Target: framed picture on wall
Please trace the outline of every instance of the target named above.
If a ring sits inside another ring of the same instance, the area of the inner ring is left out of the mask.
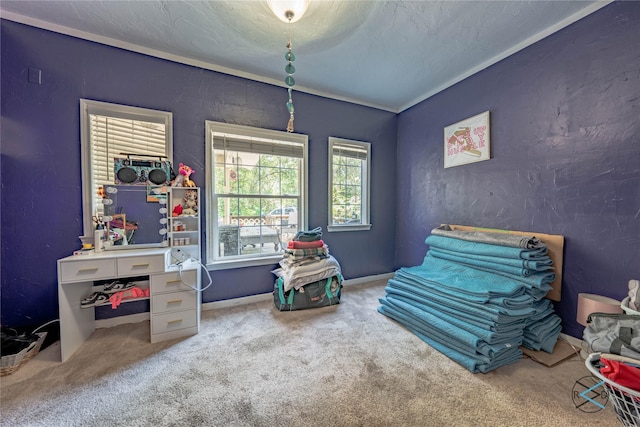
[[[461,121],[444,128],[444,168],[447,168],[490,159],[490,112],[487,111],[470,118]]]

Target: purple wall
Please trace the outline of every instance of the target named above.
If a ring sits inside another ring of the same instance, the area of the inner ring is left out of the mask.
[[[440,222],[565,235],[562,301],[555,307],[563,320],[563,332],[581,338],[583,328],[575,321],[578,292],[594,293],[620,299],[627,295],[627,281],[640,275],[640,2],[625,2],[612,4],[400,114],[398,123],[397,186],[396,262],[399,267],[420,264],[427,250],[424,240]],[[443,169],[443,127],[487,110],[491,112],[491,160],[447,169]]]
[[[347,279],[388,272],[400,266],[420,264],[427,249],[423,241],[439,223],[455,223],[565,235],[563,299],[556,307],[564,322],[564,332],[580,337],[583,329],[574,321],[578,292],[592,292],[620,299],[626,295],[628,279],[640,277],[640,49],[640,8],[636,2],[613,3],[565,29],[475,75],[399,115],[306,94],[296,93],[296,131],[310,135],[310,227],[327,225],[327,136],[335,136],[372,142],[372,228],[370,232],[324,233],[332,252],[341,263]],[[174,112],[174,160],[194,166],[196,184],[204,185],[204,120],[213,120],[274,129],[285,127],[284,89],[125,51],[2,20],[1,175],[1,323],[10,326],[42,323],[57,317],[56,260],[71,253],[78,245],[77,235],[82,234],[80,169],[79,98],[85,98]],[[447,125],[490,109],[492,160],[444,170],[443,165],[443,128]],[[215,285],[202,296],[205,302],[269,292],[273,282],[270,266],[212,272]],[[42,84],[29,83],[29,68],[42,69]]]
[[[8,326],[37,325],[58,317],[56,260],[72,253],[79,245],[78,236],[82,234],[79,99],[83,98],[174,112],[174,161],[188,164],[195,169],[194,182],[203,187],[205,172],[205,119],[284,131],[287,118],[285,89],[138,54],[3,20],[1,24],[2,75],[1,218],[2,253],[1,290],[1,323]],[[372,228],[369,232],[327,233],[323,236],[341,265],[346,279],[389,272],[394,270],[395,209],[390,201],[395,197],[396,114],[296,92],[296,131],[309,135],[310,227],[327,226],[327,166],[328,136],[370,141],[372,145]],[[274,277],[270,272],[274,265],[212,272],[214,285],[202,295],[206,302],[272,291]],[[42,84],[29,82],[29,68],[42,70]]]

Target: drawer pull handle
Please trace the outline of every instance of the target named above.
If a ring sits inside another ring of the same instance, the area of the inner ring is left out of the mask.
[[[175,280],[171,281],[167,281],[166,284],[168,285],[173,284],[177,284],[181,283],[181,280]]]
[[[173,300],[167,301],[167,304],[174,304],[181,303],[182,301],[182,299],[176,299],[178,300]]]
[[[175,320],[171,320],[167,322],[169,325],[174,324],[181,323],[182,321],[182,319],[177,319]]]
[[[79,269],[78,273],[91,273],[96,272],[100,269],[97,267],[93,268]]]
[[[149,265],[149,263],[145,263],[147,264],[135,264],[131,267],[134,268],[141,268],[148,267]]]

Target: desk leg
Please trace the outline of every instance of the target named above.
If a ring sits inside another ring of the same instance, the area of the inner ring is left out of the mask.
[[[59,300],[60,332],[61,350],[61,361],[64,362],[84,343],[95,330],[95,313],[94,308],[81,308],[80,303],[81,299],[89,295],[92,288],[92,282],[58,284]]]

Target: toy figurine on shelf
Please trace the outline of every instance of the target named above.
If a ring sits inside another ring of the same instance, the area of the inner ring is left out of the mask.
[[[197,212],[198,208],[198,194],[196,190],[187,190],[184,198],[183,203],[184,208],[182,214],[183,215],[191,216],[195,216]]]
[[[189,178],[194,172],[192,168],[180,162],[179,167],[179,172],[175,179],[172,181],[171,186],[174,187],[196,187],[195,183]]]

